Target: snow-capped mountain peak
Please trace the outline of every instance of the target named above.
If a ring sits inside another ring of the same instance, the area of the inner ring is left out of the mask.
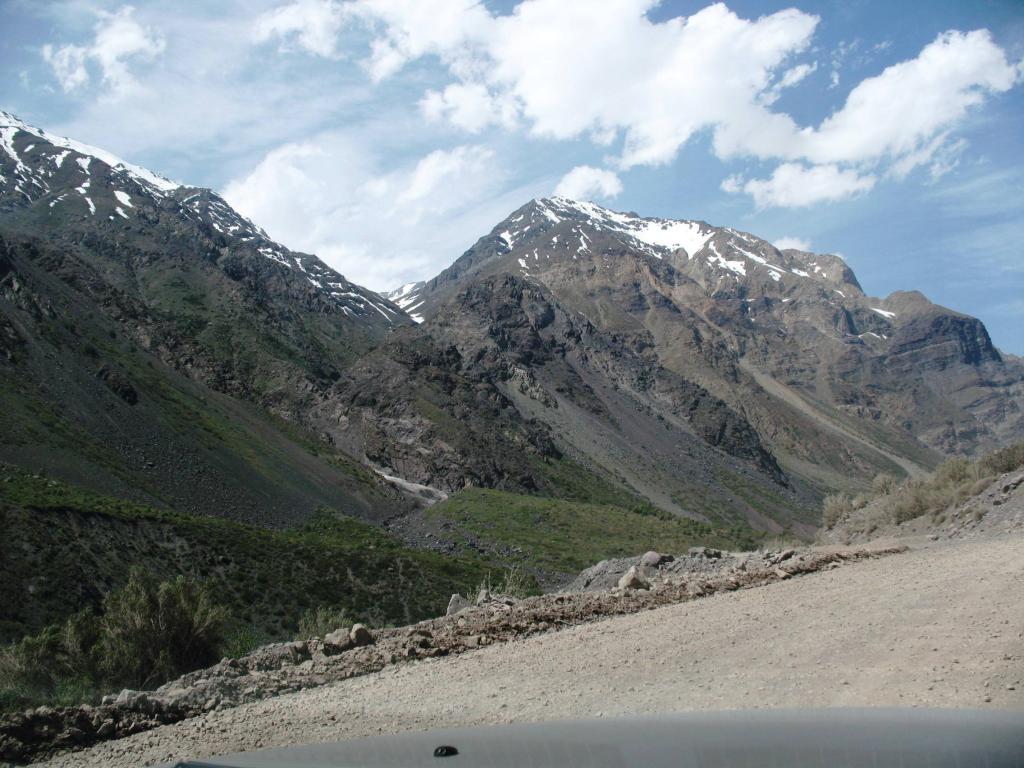
[[[0,212],[25,217],[34,230],[67,232],[77,230],[115,234],[131,232],[136,237],[154,233],[157,227],[169,226],[177,238],[185,225],[197,236],[197,248],[219,253],[221,257],[263,258],[288,270],[287,282],[298,284],[324,306],[364,325],[409,323],[408,317],[394,305],[372,291],[353,284],[315,256],[295,252],[271,239],[265,231],[233,209],[225,200],[211,190],[181,185],[143,167],[127,163],[105,150],[48,133],[0,109]]]
[[[126,162],[107,151],[72,139],[51,134],[42,129],[31,126],[8,112],[0,110],[0,146],[14,161],[19,171],[26,173],[30,172],[30,166],[24,162],[14,146],[13,137],[20,131],[34,136],[58,149],[66,150],[77,153],[82,156],[99,159],[116,171],[122,171],[157,194],[166,194],[184,186],[163,176],[143,167]],[[53,164],[59,168],[67,154],[58,152],[53,155]]]
[[[786,288],[807,281],[831,289],[848,285],[859,292],[855,279],[838,257],[791,250],[780,251],[768,241],[728,227],[717,227],[700,220],[656,218],[615,211],[593,203],[561,197],[535,199],[496,226],[490,235],[500,253],[515,254],[522,276],[537,277],[540,260],[565,257],[575,260],[607,256],[608,252],[628,252],[659,260],[666,260],[711,289],[728,283]]]

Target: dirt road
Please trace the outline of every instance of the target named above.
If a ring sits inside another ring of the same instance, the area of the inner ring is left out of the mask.
[[[390,667],[380,673],[206,715],[52,760],[52,766],[136,766],[249,749],[448,726],[701,709],[842,706],[1024,707],[1024,537],[1004,536],[929,546],[773,584],[612,619],[444,659],[435,659]]]

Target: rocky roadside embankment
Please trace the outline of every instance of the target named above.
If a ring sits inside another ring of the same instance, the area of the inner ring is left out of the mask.
[[[224,659],[215,666],[186,675],[151,692],[124,691],[96,706],[41,708],[0,718],[0,760],[16,764],[130,735],[209,712],[367,674],[404,661],[457,654],[483,646],[552,631],[606,617],[634,613],[717,593],[755,587],[800,575],[837,567],[846,562],[874,558],[906,551],[904,546],[882,549],[786,551],[736,556],[696,549],[680,559],[651,552],[639,558],[603,562],[584,573],[569,589],[580,590],[615,578],[614,588],[597,591],[568,591],[522,599],[481,594],[474,605],[453,599],[447,616],[400,628],[374,631],[359,624],[313,640],[267,645],[240,659]],[[694,569],[684,569],[688,560]]]
[[[986,486],[962,501],[952,504],[939,515],[924,514],[902,523],[895,523],[889,510],[890,498],[885,496],[873,500],[861,508],[852,510],[832,525],[821,530],[818,536],[821,543],[848,546],[882,538],[889,539],[927,536],[933,540],[948,540],[1007,535],[1018,535],[1024,531],[1024,471],[1018,470],[997,476]]]

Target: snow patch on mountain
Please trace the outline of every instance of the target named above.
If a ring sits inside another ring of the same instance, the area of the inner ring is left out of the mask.
[[[410,282],[403,285],[399,288],[382,294],[385,298],[403,310],[417,323],[424,323],[424,317],[415,311],[424,303],[420,293],[426,283],[422,282]]]

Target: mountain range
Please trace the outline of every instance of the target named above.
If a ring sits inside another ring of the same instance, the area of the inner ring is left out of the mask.
[[[699,221],[656,219],[558,197],[530,201],[497,225],[436,277],[382,295],[352,283],[316,257],[281,246],[212,191],[181,185],[89,146],[44,132],[2,111],[0,134],[0,463],[153,508],[278,530],[305,523],[325,508],[387,529],[411,546],[515,560],[515,544],[489,540],[474,516],[546,499],[767,532],[812,533],[824,493],[867,488],[876,474],[911,475],[927,472],[948,455],[972,455],[1024,438],[1024,363],[995,349],[981,320],[933,304],[913,290],[872,299],[840,256],[783,250],[752,234]]]

